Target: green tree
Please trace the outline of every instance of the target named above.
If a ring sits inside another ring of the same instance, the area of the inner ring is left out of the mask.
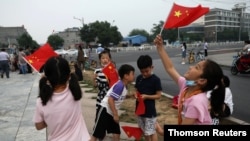
[[[157,24],[153,24],[153,29],[152,27],[150,37],[152,40],[152,42],[154,38],[160,33],[162,26],[164,23],[163,21],[159,21],[159,23]]]
[[[39,47],[39,44],[35,41],[33,39],[31,48],[35,49]]]
[[[34,41],[33,41],[31,36],[27,33],[22,34],[19,38],[18,36],[17,41],[19,45],[20,46],[26,49],[27,48],[33,47],[33,45]]]
[[[119,43],[122,39],[123,38],[121,34],[116,26],[112,26],[109,22],[105,21],[103,22],[95,21],[97,22],[86,24],[84,24],[83,28],[81,28],[80,32],[81,40],[86,42],[88,44],[91,42],[100,43],[105,46],[109,46],[111,42],[112,43],[115,44],[115,45]]]
[[[161,34],[164,40],[168,40],[170,43],[176,41],[178,37],[178,29],[164,29],[164,28],[162,29],[164,22],[163,21],[159,21],[159,23],[157,24],[153,24],[153,28],[151,30],[151,35],[150,35],[152,39],[153,40],[156,36],[156,35],[160,34],[160,32],[162,33]],[[162,30],[162,32],[160,31]]]
[[[50,35],[48,38],[47,42],[54,48],[52,49],[58,49],[63,46],[64,42],[64,41],[60,36],[56,35]]]
[[[146,30],[142,29],[133,29],[129,34],[129,36],[140,35],[147,37],[147,40],[149,38],[149,34]]]

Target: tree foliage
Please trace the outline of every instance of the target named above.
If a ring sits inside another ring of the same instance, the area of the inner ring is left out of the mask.
[[[153,24],[153,28],[151,30],[151,34],[150,36],[152,37],[150,37],[152,40],[161,32],[161,34],[164,40],[168,40],[169,42],[173,42],[177,40],[178,36],[178,29],[162,29],[164,22],[163,21],[159,21],[159,23],[157,24]],[[160,31],[162,30],[162,32]]]
[[[31,36],[27,33],[22,34],[19,38],[18,36],[17,41],[20,47],[22,47],[26,49],[27,48],[33,48],[33,49],[38,47],[39,46],[36,41],[33,40]]]
[[[119,43],[122,39],[123,38],[121,34],[116,26],[113,26],[108,22],[107,21],[103,22],[95,21],[97,22],[86,24],[84,24],[83,28],[81,28],[80,32],[81,40],[86,42],[88,44],[91,42],[100,43],[105,46],[109,46],[111,42],[112,43],[115,44],[115,45]]]
[[[55,49],[58,49],[62,47],[64,43],[64,41],[60,36],[56,35],[50,35],[48,38],[47,42]]]

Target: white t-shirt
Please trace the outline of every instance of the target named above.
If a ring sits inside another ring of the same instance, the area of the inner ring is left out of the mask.
[[[204,49],[207,49],[208,47],[208,43],[206,41],[204,44]]]
[[[113,114],[108,103],[108,99],[109,97],[113,97],[115,101],[115,107],[117,111],[120,107],[120,106],[126,97],[127,93],[127,88],[126,88],[121,80],[120,80],[116,82],[108,91],[104,98],[101,102],[101,106],[105,107],[107,109],[107,113],[111,114],[109,115],[113,115]]]
[[[83,49],[84,54],[84,58],[85,56],[87,58],[89,54],[89,49]]]
[[[243,49],[243,50],[248,52],[249,54],[250,50],[250,44],[248,44],[244,46]]]
[[[68,87],[62,92],[58,93],[54,93],[51,100],[50,99],[44,107],[41,102],[41,98],[38,98],[36,102],[36,106],[35,113],[33,119],[33,123],[38,123],[44,121],[47,125],[48,137],[48,141],[88,141],[90,138],[90,134],[89,134],[82,114],[81,105],[81,100],[75,101],[69,87]]]
[[[231,88],[226,87],[225,90],[225,96],[224,103],[227,104],[230,110],[231,114],[233,113],[233,104],[234,106],[233,102],[232,93],[230,89]],[[210,98],[211,96],[211,92],[213,91],[208,91],[207,93],[207,97]]]

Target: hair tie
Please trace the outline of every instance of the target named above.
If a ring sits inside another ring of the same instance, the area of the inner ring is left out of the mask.
[[[213,90],[214,90],[218,89],[218,85],[216,85]]]
[[[48,79],[46,82],[46,84],[52,88],[51,84]]]

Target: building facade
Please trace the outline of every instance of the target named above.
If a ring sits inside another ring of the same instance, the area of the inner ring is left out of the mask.
[[[218,42],[218,37],[217,37],[219,32],[223,32],[225,28],[229,29],[233,29],[232,30],[238,31],[237,39],[235,39],[241,41],[241,33],[243,32],[247,32],[249,37],[250,33],[250,13],[246,13],[245,10],[246,6],[242,5],[241,6],[237,5],[235,5],[235,7],[230,10],[221,9],[217,8],[211,9],[209,13],[205,15],[205,24],[204,26],[205,40]]]
[[[63,48],[66,49],[74,48],[78,46],[79,44],[83,44],[82,40],[81,42],[80,33],[80,29],[76,27],[72,27],[74,28],[68,28],[61,32],[53,33],[53,34],[57,35],[63,39],[64,41],[64,43]]]
[[[225,29],[234,30],[235,32],[233,40],[236,41],[242,41],[242,37],[241,37],[243,32],[248,34],[248,38],[250,39],[250,13],[245,12],[245,11],[247,7],[245,3],[241,3],[243,4],[236,4],[235,7],[230,10],[223,9],[217,8],[210,9],[209,13],[208,13],[204,16],[200,18],[196,21],[191,24],[191,25],[179,28],[179,32],[183,32],[192,34],[193,33],[200,33],[204,35],[204,39],[202,40],[205,40],[209,42],[216,42],[220,41],[218,34],[222,33]]]
[[[27,33],[28,33],[26,29],[25,30],[24,26],[16,27],[1,27],[0,25],[0,42],[1,46],[7,46],[14,45],[18,45],[17,38],[19,38],[22,34]]]

